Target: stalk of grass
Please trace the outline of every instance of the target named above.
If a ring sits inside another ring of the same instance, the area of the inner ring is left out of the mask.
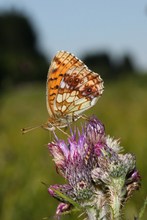
[[[147,197],[146,197],[143,205],[141,209],[140,210],[138,217],[138,220],[141,220],[142,219],[145,212],[145,211],[147,204]]]

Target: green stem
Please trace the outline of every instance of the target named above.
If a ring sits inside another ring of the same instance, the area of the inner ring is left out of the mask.
[[[85,211],[87,211],[87,216],[88,216],[87,220],[108,220],[107,216],[106,218],[106,213],[104,212],[104,208],[102,212],[102,210],[96,210],[96,209],[92,207],[90,208],[89,208]]]
[[[121,218],[121,205],[122,199],[124,195],[125,191],[124,193],[124,180],[121,178],[113,178],[113,182],[112,180],[110,187],[109,185],[110,195],[110,205],[111,211],[110,209],[111,214],[111,218],[109,219],[114,220],[120,220]]]
[[[139,213],[138,219],[140,220],[140,218],[141,220],[145,212],[145,210],[147,206],[147,196],[146,198],[142,208],[141,209]]]
[[[93,198],[93,205],[87,204],[86,207],[86,212],[88,217],[87,220],[110,220],[107,217],[108,207],[106,203],[105,204],[106,198],[105,196],[104,198],[103,192],[102,194],[99,190],[99,199],[98,197],[95,201]]]
[[[95,208],[91,207],[90,206],[87,210],[86,208],[88,219],[86,220],[97,220],[97,214]]]

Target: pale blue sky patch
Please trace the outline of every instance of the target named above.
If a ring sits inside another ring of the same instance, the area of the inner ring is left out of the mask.
[[[84,52],[91,51],[89,52],[101,50],[109,51],[116,56],[120,56],[124,53],[130,53],[135,57],[135,61],[142,69],[147,69],[147,11],[146,13],[147,4],[146,0],[126,0],[122,1],[118,0],[73,0],[44,0],[40,1],[34,0],[0,0],[0,8],[2,12],[5,9],[17,9],[27,15],[35,26],[36,31],[39,36],[39,45],[42,50],[49,58],[54,55],[59,50],[66,50],[73,53],[77,56],[82,58]]]

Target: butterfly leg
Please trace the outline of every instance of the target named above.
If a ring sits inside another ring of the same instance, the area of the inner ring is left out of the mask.
[[[66,129],[67,130],[68,127],[70,131],[71,136],[73,133],[71,125],[71,122],[74,122],[75,120],[74,121],[75,117],[73,113],[72,115],[68,116],[65,117],[67,125],[64,129]],[[64,130],[64,131],[65,131],[65,130]]]
[[[57,129],[63,133],[64,134],[68,136],[69,138],[70,136],[70,135],[59,127],[57,125],[56,129]]]
[[[88,120],[90,118],[88,116],[84,114],[80,115],[73,114],[75,115],[73,117],[75,122],[77,120],[80,118],[85,119],[83,120]]]
[[[86,120],[90,119],[89,118],[87,115],[83,114],[81,116],[82,119]]]

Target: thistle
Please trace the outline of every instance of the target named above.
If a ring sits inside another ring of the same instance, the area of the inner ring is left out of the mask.
[[[105,129],[103,124],[95,117],[91,117],[87,123],[82,127],[81,132],[77,129],[71,132],[70,136],[66,142],[55,137],[55,141],[48,144],[49,151],[52,155],[59,174],[63,176],[66,179],[67,183],[63,185],[58,184],[49,186],[48,190],[49,194],[60,201],[56,211],[56,216],[60,217],[63,214],[68,213],[74,209],[86,212],[87,220],[112,220],[121,219],[121,210],[125,203],[134,191],[138,190],[140,185],[140,176],[136,168],[136,160],[134,155],[130,154],[122,154],[123,149],[120,145],[119,139],[118,141],[105,134]]]

